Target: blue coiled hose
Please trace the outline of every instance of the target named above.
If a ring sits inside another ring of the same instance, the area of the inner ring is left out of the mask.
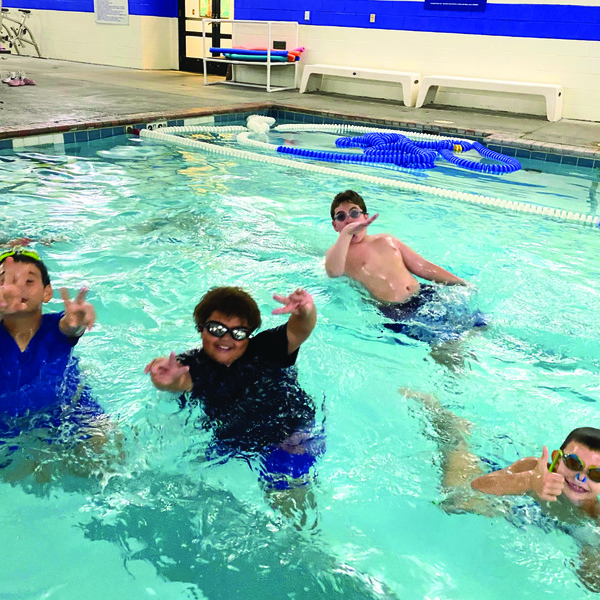
[[[335,144],[338,148],[363,148],[363,154],[354,154],[320,151],[282,146],[277,146],[277,152],[330,162],[339,162],[371,164],[384,163],[397,165],[402,167],[420,169],[433,168],[438,154],[449,162],[465,169],[494,174],[502,174],[514,172],[521,168],[520,162],[516,159],[488,149],[480,143],[449,139],[433,140],[412,140],[401,134],[377,132],[373,132],[356,137],[341,137],[336,139]],[[456,156],[453,151],[457,146],[463,151],[475,150],[482,156],[496,161],[501,164],[487,164]]]

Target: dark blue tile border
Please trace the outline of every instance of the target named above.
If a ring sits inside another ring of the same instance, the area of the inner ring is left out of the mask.
[[[12,150],[13,148],[13,143],[12,139],[8,139],[10,140],[0,140],[0,150]]]

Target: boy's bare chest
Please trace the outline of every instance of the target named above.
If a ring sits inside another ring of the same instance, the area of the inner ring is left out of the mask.
[[[349,272],[357,269],[362,270],[366,268],[380,270],[388,266],[394,265],[399,260],[401,260],[401,256],[394,246],[381,239],[376,239],[353,245],[349,249],[346,262],[346,270]]]

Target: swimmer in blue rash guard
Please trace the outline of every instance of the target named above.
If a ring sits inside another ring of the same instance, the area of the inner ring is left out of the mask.
[[[90,420],[102,414],[100,406],[91,399],[88,389],[81,383],[76,360],[71,351],[85,331],[93,327],[95,320],[94,308],[85,299],[87,289],[82,289],[73,301],[65,288],[60,290],[64,305],[64,313],[43,314],[42,306],[52,298],[53,292],[47,269],[37,253],[30,249],[16,247],[11,250],[0,254],[0,437],[13,439],[28,430],[42,427],[51,429],[68,420],[77,425],[89,424]],[[3,440],[0,444],[0,450],[15,446]]]
[[[204,412],[202,426],[214,435],[214,454],[250,453],[262,457],[262,479],[269,491],[297,489],[307,483],[310,469],[314,465],[319,448],[312,427],[315,415],[313,401],[299,386],[293,369],[300,346],[310,335],[316,323],[316,310],[310,293],[298,289],[289,296],[274,296],[283,306],[272,313],[290,315],[286,324],[254,334],[261,324],[260,310],[249,294],[237,287],[219,287],[208,291],[195,308],[194,319],[202,340],[202,348],[191,350],[177,356],[156,358],[144,368],[157,389],[187,394],[180,398],[180,405],[200,405]]]

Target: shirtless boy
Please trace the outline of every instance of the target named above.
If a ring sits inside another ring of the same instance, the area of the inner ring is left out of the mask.
[[[550,453],[545,445],[538,455],[522,458],[503,468],[498,465],[490,472],[484,474],[484,466],[495,463],[475,456],[469,444],[471,422],[444,408],[434,396],[403,387],[399,392],[406,397],[416,400],[426,413],[440,451],[442,471],[442,486],[445,498],[439,504],[447,513],[473,513],[488,517],[502,516],[510,521],[515,519],[520,528],[525,521],[546,529],[557,529],[570,535],[578,542],[580,554],[577,574],[586,587],[596,592],[600,591],[600,504],[598,498],[600,491],[600,429],[592,427],[579,427],[569,433],[559,448]],[[529,503],[518,497],[531,496]],[[496,501],[491,496],[500,497]]]
[[[419,293],[421,287],[415,276],[439,283],[450,285],[467,285],[466,281],[456,276],[444,269],[426,260],[398,239],[388,234],[367,235],[367,227],[377,219],[378,213],[369,218],[364,200],[359,194],[350,189],[335,196],[331,209],[332,225],[339,234],[338,241],[327,251],[325,266],[327,274],[331,277],[346,275],[359,282],[378,300],[389,303],[404,303]]]
[[[441,311],[421,310],[424,305],[432,300],[441,303],[436,287],[431,285],[421,285],[416,277],[443,284],[466,286],[467,282],[439,266],[429,262],[398,239],[388,234],[367,235],[367,227],[377,219],[378,214],[369,217],[363,198],[353,190],[346,190],[335,197],[331,207],[332,225],[339,234],[337,242],[327,251],[325,264],[326,272],[331,278],[346,275],[363,285],[379,303],[379,311],[392,322],[385,323],[385,327],[414,339],[432,344],[432,356],[439,362],[451,367],[461,362],[454,343],[460,341],[464,333],[486,324],[485,317],[478,311],[468,315],[457,306]]]

